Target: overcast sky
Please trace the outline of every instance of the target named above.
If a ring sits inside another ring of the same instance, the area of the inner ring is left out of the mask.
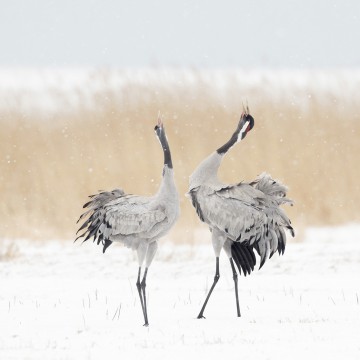
[[[360,67],[360,0],[354,0],[202,0],[181,1],[161,0],[152,1],[120,0],[0,0],[0,66],[105,66],[128,67],[162,66],[201,67],[260,67]]]

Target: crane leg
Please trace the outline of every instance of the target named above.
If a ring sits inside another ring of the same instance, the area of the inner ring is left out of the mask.
[[[144,319],[145,321],[144,326],[148,326],[149,325],[148,320],[147,310],[146,295],[145,288],[146,290],[146,278],[148,270],[148,269],[146,266],[143,278],[140,285],[141,285],[142,294],[143,296],[143,307]]]
[[[147,322],[147,318],[144,305],[144,302],[141,290],[142,288],[140,280],[141,272],[141,268],[140,266],[138,272],[138,276],[137,280],[136,285],[140,299],[140,301],[144,318],[145,322],[144,326]]]
[[[214,280],[212,285],[207,296],[199,314],[197,318],[199,319],[204,318],[205,318],[203,315],[205,308],[213,290],[215,287],[220,277],[219,270],[219,257],[216,257],[216,270]]]
[[[240,310],[239,302],[238,289],[238,277],[234,263],[232,258],[230,258],[230,262],[233,274],[233,278],[235,287],[235,294],[236,300],[237,316],[240,317],[241,317]]]

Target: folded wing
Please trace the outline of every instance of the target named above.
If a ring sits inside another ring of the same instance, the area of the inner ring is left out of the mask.
[[[284,253],[286,242],[285,228],[289,229],[292,235],[295,236],[289,219],[279,206],[283,203],[292,203],[286,197],[286,187],[272,179],[268,174],[262,174],[253,183],[241,183],[219,189],[213,189],[208,186],[200,186],[190,191],[192,202],[201,220],[209,224],[210,228],[217,228],[233,241],[249,248],[240,250],[239,245],[234,244],[233,248],[238,258],[246,260],[254,247],[261,258],[260,269],[268,258],[278,251],[280,255]],[[247,271],[254,267],[252,262],[244,261]]]
[[[80,217],[79,221],[85,217],[88,216],[78,231],[85,230],[77,239],[83,237],[85,242],[93,236],[93,241],[104,245],[103,252],[105,252],[106,248],[111,245],[112,241],[116,238],[127,237],[132,235],[147,236],[151,237],[156,236],[160,223],[166,219],[165,211],[160,206],[152,208],[151,198],[132,195],[126,195],[121,189],[117,189],[110,192],[102,192],[96,195],[91,196],[92,200],[83,206],[90,209]]]

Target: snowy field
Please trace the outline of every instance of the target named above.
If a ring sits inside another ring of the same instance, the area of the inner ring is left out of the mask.
[[[215,263],[210,242],[195,246],[187,245],[175,246],[163,240],[148,277],[149,317],[150,327],[144,327],[139,301],[135,286],[137,267],[136,259],[131,252],[119,245],[111,246],[104,256],[100,248],[90,243],[84,244],[60,241],[42,242],[17,241],[18,254],[15,258],[0,262],[1,271],[0,314],[0,359],[183,359],[201,356],[205,359],[304,359],[308,358],[341,359],[360,359],[360,225],[339,228],[309,229],[305,234],[304,241],[289,243],[283,257],[275,255],[262,269],[245,278],[241,277],[239,283],[242,317],[237,319],[231,270],[223,253],[220,264],[221,278],[204,314],[207,318],[199,321],[196,317],[213,278]]]

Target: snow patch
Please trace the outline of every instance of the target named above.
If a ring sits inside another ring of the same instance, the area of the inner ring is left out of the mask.
[[[225,255],[221,256],[220,267],[221,276],[207,307],[204,320],[195,319],[214,277],[215,263],[211,242],[198,245],[175,245],[163,240],[148,275],[149,329],[142,326],[142,315],[136,288],[137,263],[134,253],[116,244],[104,255],[99,247],[90,243],[82,244],[62,241],[34,242],[23,240],[15,241],[20,253],[10,261],[0,262],[1,285],[0,300],[0,359],[73,359],[122,358],[131,359],[188,358],[200,355],[209,359],[227,358],[276,359],[289,358],[302,360],[307,357],[357,359],[360,354],[359,332],[360,328],[360,288],[358,277],[360,270],[360,225],[335,228],[307,229],[304,242],[289,242],[284,256],[274,255],[260,271],[256,271],[250,276],[238,278],[242,318],[236,318],[235,300],[231,268]]]

